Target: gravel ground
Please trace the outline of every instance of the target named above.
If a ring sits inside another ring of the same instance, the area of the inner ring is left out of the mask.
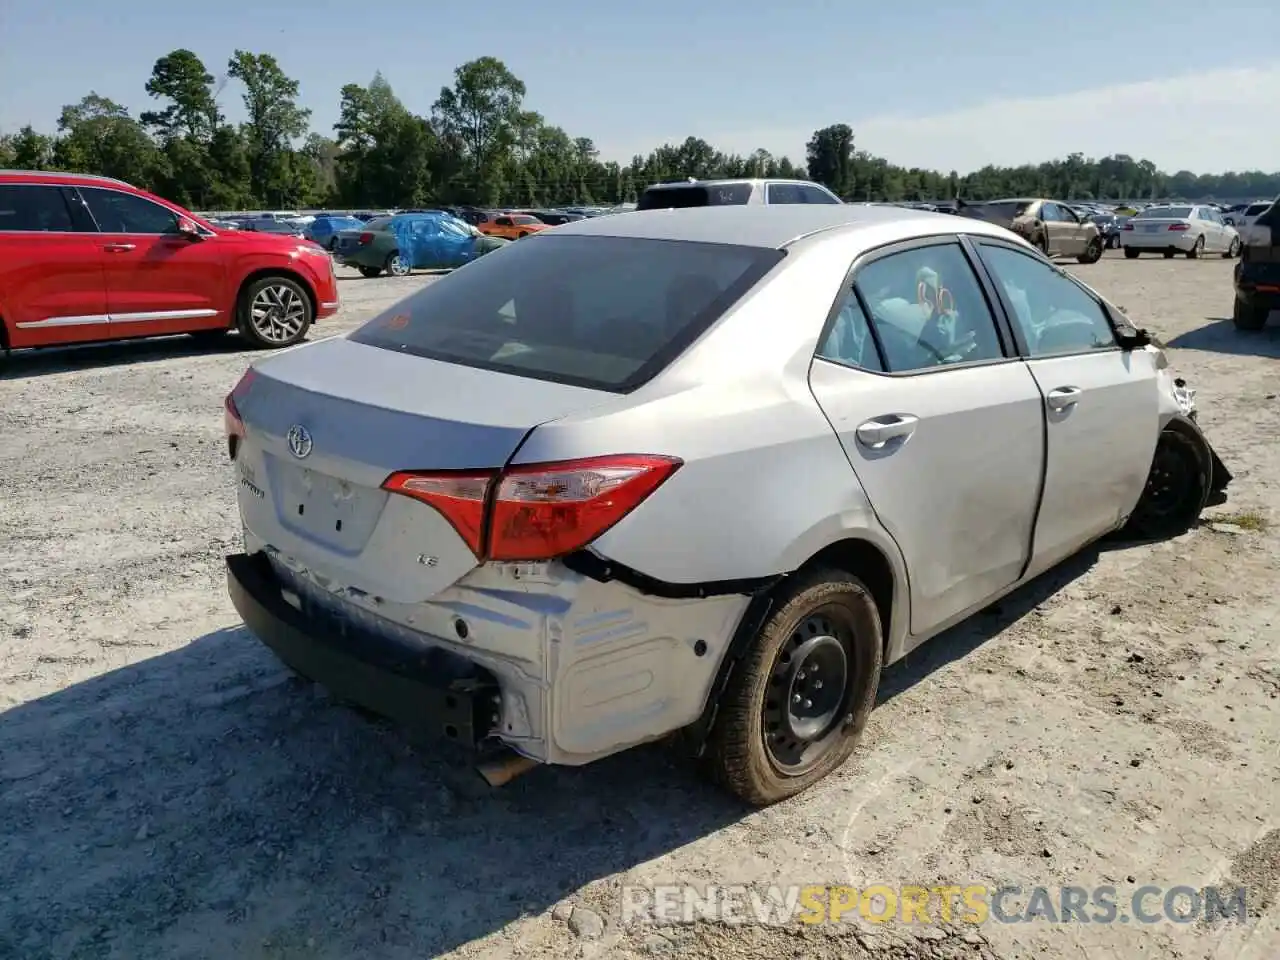
[[[1092,550],[889,669],[862,750],[840,773],[792,803],[745,815],[662,747],[638,750],[582,770],[539,769],[500,791],[488,791],[463,761],[332,704],[319,689],[294,679],[242,629],[225,594],[221,557],[238,546],[238,527],[221,429],[221,400],[250,358],[233,340],[211,351],[181,339],[14,356],[0,378],[0,864],[0,957],[229,958],[680,956],[703,958],[970,957],[1274,957],[1280,949],[1280,653],[1280,602],[1275,591],[1280,521],[1280,329],[1238,336],[1229,324],[1230,262],[1129,260],[1109,256],[1077,271],[1169,343],[1174,367],[1199,389],[1203,425],[1238,478],[1218,518],[1172,543]],[[620,923],[619,884],[1116,884],[1123,899],[1135,885],[1248,884],[1251,921],[1244,925],[1094,923],[807,927],[696,925],[662,928]],[[344,311],[314,335],[346,331],[430,278],[364,280],[343,274]]]

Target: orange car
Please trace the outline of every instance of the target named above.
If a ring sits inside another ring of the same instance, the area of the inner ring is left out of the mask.
[[[547,229],[547,225],[533,216],[520,214],[504,214],[489,214],[483,222],[477,224],[477,228],[486,235],[515,240],[536,232]]]

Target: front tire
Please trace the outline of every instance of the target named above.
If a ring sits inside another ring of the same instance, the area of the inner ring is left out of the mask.
[[[843,764],[855,749],[875,701],[884,652],[879,612],[870,591],[858,578],[839,570],[821,569],[799,578],[782,596],[735,669],[719,702],[716,720],[708,738],[706,759],[714,779],[752,806],[767,806],[800,793]]]
[[[260,278],[244,288],[239,299],[237,311],[237,329],[241,336],[257,349],[278,349],[294,345],[304,339],[314,318],[314,308],[309,294],[298,282],[286,276],[273,275]]]
[[[1233,323],[1237,330],[1252,331],[1262,330],[1267,321],[1270,311],[1269,307],[1248,304],[1236,298],[1233,305]]]
[[[1167,539],[1182,534],[1191,528],[1199,518],[1209,499],[1212,483],[1212,461],[1203,443],[1186,431],[1169,427],[1160,436],[1146,485],[1137,506],[1125,527],[1125,534],[1141,539]]]
[[[1202,234],[1196,240],[1191,250],[1186,252],[1186,259],[1199,259],[1203,253],[1205,244],[1204,237]]]
[[[1090,240],[1085,252],[1076,259],[1082,264],[1093,264],[1102,258],[1103,246],[1101,238],[1096,236]]]

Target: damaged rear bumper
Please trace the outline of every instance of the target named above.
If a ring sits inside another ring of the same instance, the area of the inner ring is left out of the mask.
[[[406,726],[471,746],[501,742],[529,758],[545,763],[579,765],[688,726],[704,713],[721,662],[750,599],[741,594],[686,598],[657,596],[615,580],[597,579],[556,562],[520,565],[485,564],[428,601],[400,603],[340,586],[266,546],[227,558],[228,585],[233,602],[248,627],[290,667],[344,699]]]
[[[467,661],[439,648],[417,648],[302,608],[298,597],[283,590],[264,554],[228,556],[226,563],[229,592],[233,603],[248,628],[286,664],[302,676],[319,683],[337,697],[389,718],[406,727],[475,747],[488,735],[495,720],[499,693],[496,679]]]

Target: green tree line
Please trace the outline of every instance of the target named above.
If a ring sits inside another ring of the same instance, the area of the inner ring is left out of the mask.
[[[700,137],[664,144],[626,164],[602,160],[592,139],[573,136],[526,106],[526,85],[499,59],[485,56],[459,66],[425,117],[408,110],[380,73],[365,87],[351,82],[341,89],[340,116],[330,135],[310,130],[310,111],[299,104],[300,87],[270,54],[235,50],[220,83],[193,51],[179,48],[157,59],[145,88],[153,107],[134,116],[127,107],[93,92],[63,109],[51,136],[28,126],[0,137],[0,168],[73,170],[120,178],[194,209],[222,210],[305,207],[409,207],[440,203],[537,206],[628,202],[650,183],[690,177],[805,177],[825,184],[846,199],[902,201],[1029,195],[1067,199],[1256,198],[1280,196],[1280,173],[1246,172],[1215,175],[1160,171],[1151,161],[1120,154],[1092,160],[1078,153],[1036,165],[985,168],[965,174],[902,167],[856,146],[854,131],[841,122],[813,132],[802,163],[758,149],[749,155],[722,152]],[[245,121],[229,123],[217,101],[230,78],[241,84]]]

